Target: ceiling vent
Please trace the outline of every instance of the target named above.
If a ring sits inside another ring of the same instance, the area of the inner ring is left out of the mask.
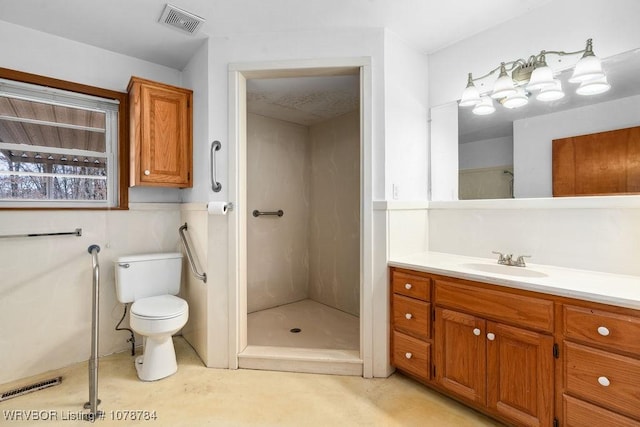
[[[158,22],[162,24],[192,35],[198,31],[204,23],[205,19],[181,9],[171,4],[166,4],[165,8]]]

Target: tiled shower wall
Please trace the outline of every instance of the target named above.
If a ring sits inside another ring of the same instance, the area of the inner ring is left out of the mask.
[[[359,313],[359,262],[360,222],[359,116],[356,111],[319,124],[308,127],[252,114],[247,117],[247,199],[248,313],[308,298],[356,315]],[[269,211],[284,210],[284,217],[252,217],[251,212],[255,209]]]

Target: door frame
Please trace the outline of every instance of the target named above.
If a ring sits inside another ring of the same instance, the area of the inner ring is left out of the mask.
[[[229,369],[238,369],[238,355],[247,345],[247,260],[246,237],[247,206],[246,201],[246,80],[252,78],[327,76],[359,73],[360,79],[360,304],[360,357],[363,363],[363,377],[369,378],[373,377],[373,217],[372,94],[371,57],[351,57],[353,58],[315,59],[241,63],[230,64],[228,69],[229,141],[229,196],[234,205],[229,220],[228,252],[229,260],[229,334]]]

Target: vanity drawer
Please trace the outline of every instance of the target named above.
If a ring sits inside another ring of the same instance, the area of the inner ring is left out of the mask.
[[[425,380],[429,380],[431,371],[430,350],[430,344],[396,331],[393,331],[393,347],[392,362],[397,368],[415,375]]]
[[[566,427],[601,426],[630,427],[640,427],[640,422],[631,419],[605,409],[563,394],[564,414],[564,424]]]
[[[430,303],[425,302],[395,294],[394,293],[392,302],[393,306],[393,321],[394,329],[396,329],[421,339],[429,339],[431,326]]]
[[[509,293],[496,290],[441,280],[436,280],[435,289],[435,304],[457,309],[484,317],[514,324],[520,327],[526,327],[545,332],[553,332],[553,312],[554,301]]]
[[[430,287],[431,279],[427,277],[422,276],[403,271],[393,270],[392,275],[392,284],[393,292],[414,298],[420,299],[424,301],[430,301]]]
[[[599,404],[607,408],[640,419],[640,360],[635,359],[565,341],[565,386],[568,393]]]
[[[573,306],[564,306],[564,337],[598,344],[609,347],[614,350],[640,354],[640,318],[631,316],[620,315],[603,311]]]

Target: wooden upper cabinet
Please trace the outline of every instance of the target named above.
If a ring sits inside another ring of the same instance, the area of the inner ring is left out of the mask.
[[[192,90],[176,87],[139,78],[132,77],[128,87],[130,108],[130,186],[154,186],[183,188],[192,186]]]
[[[640,193],[640,127],[629,128],[559,139],[553,140],[552,147],[553,191],[553,196],[577,196]]]

